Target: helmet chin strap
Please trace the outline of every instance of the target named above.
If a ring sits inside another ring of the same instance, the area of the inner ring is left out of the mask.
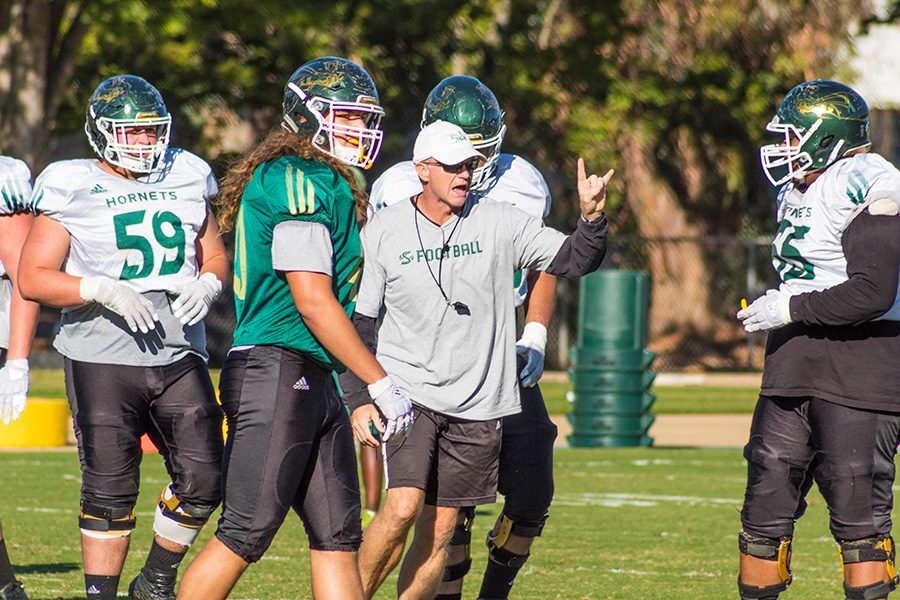
[[[361,151],[361,147],[351,147],[345,146],[339,143],[335,143],[334,152],[335,157],[344,162],[352,164],[359,164],[361,161],[360,157]]]

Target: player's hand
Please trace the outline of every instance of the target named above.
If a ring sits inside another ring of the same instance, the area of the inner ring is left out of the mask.
[[[607,184],[614,175],[614,170],[610,169],[603,177],[593,174],[586,176],[584,159],[579,157],[577,164],[577,186],[582,217],[587,221],[593,221],[599,218],[605,206]]]
[[[757,299],[745,309],[740,310],[737,314],[738,319],[742,320],[746,332],[765,331],[783,326],[792,322],[790,314],[790,295],[775,289],[769,289],[765,295]]]
[[[399,435],[405,437],[413,423],[414,417],[411,399],[407,392],[396,385],[387,375],[380,380],[368,386],[370,395],[385,420],[382,436],[383,441],[387,442],[392,436]]]
[[[375,447],[379,447],[379,441],[372,433],[371,428],[373,425],[380,434],[383,434],[385,429],[382,419],[377,407],[373,404],[364,404],[354,410],[351,414],[351,425],[355,440],[364,446]]]
[[[544,369],[544,360],[547,337],[546,327],[540,323],[530,322],[525,324],[521,339],[516,342],[516,352],[525,359],[526,364],[519,374],[520,383],[524,387],[532,387],[540,380]]]
[[[171,291],[177,297],[172,303],[173,314],[184,324],[192,326],[201,321],[208,313],[212,304],[222,291],[222,284],[213,273],[203,273],[199,278]]]
[[[4,366],[0,371],[0,414],[4,424],[8,424],[12,421],[17,420],[25,408],[27,395],[29,388],[29,364],[27,359],[7,360]]]
[[[123,317],[132,332],[140,331],[146,333],[155,328],[155,323],[159,321],[159,317],[150,301],[130,287],[120,282],[102,276],[82,277],[80,285],[80,295],[87,302],[98,302],[113,312]]]

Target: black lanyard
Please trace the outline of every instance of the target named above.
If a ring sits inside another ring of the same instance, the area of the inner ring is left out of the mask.
[[[442,265],[444,256],[449,253],[449,244],[458,226],[462,219],[457,214],[457,220],[446,239],[443,238],[443,230],[441,227],[442,239],[442,245],[439,258],[439,265],[437,277],[431,268],[430,263],[427,259],[418,223],[418,216],[421,212],[417,205],[417,198],[410,198],[415,208],[414,223],[423,258],[426,263],[426,267],[432,279],[438,288],[447,305],[452,308],[460,315],[471,315],[468,305],[461,302],[451,302],[442,287]],[[422,213],[422,216],[427,219],[429,218]]]

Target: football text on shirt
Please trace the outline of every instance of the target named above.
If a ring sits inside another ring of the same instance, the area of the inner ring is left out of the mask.
[[[414,262],[418,263],[424,261],[429,262],[435,260],[454,258],[484,253],[478,240],[460,244],[454,244],[451,246],[411,250],[404,251],[399,255],[400,265],[404,266]]]

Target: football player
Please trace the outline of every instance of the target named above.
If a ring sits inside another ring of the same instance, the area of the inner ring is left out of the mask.
[[[24,300],[19,292],[17,270],[21,251],[32,222],[32,216],[28,208],[31,192],[31,172],[23,161],[0,155],[0,246],[0,366],[0,414],[5,425],[18,419],[25,407],[29,384],[29,353],[36,327],[39,305],[35,303]],[[21,584],[15,578],[0,527],[0,600],[28,600]]]
[[[505,497],[504,510],[487,539],[489,558],[479,597],[487,599],[508,597],[517,574],[526,561],[535,538],[541,534],[553,495],[552,451],[558,430],[550,419],[537,383],[542,375],[548,325],[555,306],[556,283],[554,275],[525,269],[514,274],[514,303],[516,307],[526,305],[523,331],[515,347],[520,359],[517,367],[522,413],[503,417],[498,489]],[[441,119],[459,125],[487,160],[472,173],[470,192],[512,205],[541,220],[549,214],[551,200],[549,190],[541,173],[524,158],[500,151],[506,130],[503,111],[491,90],[475,77],[454,76],[443,79],[429,94],[423,110],[422,127]],[[447,564],[437,598],[441,600],[461,599],[463,578],[471,567],[470,542],[474,508],[468,506],[462,510],[448,550]],[[391,167],[374,183],[371,200],[376,210],[407,199],[421,192],[422,186],[412,161],[405,161]]]
[[[142,434],[147,433],[159,449],[172,481],[161,491],[153,522],[154,540],[145,565],[128,589],[131,599],[173,599],[176,571],[184,555],[219,502],[223,420],[208,373],[204,318],[220,291],[228,270],[227,257],[207,202],[218,190],[210,166],[196,155],[169,145],[172,119],[159,92],[141,77],[126,75],[108,78],[97,87],[88,104],[85,131],[98,158],[54,162],[37,178],[30,206],[37,216],[22,253],[19,282],[25,297],[64,309],[54,346],[65,358],[66,389],[73,417],[82,471],[80,526],[87,598],[114,599],[135,519],[134,508],[139,489]]]
[[[349,167],[369,168],[379,152],[382,136],[379,123],[383,114],[374,82],[362,67],[343,58],[323,57],[304,64],[293,73],[284,90],[283,127],[247,153],[227,175],[219,201],[222,227],[235,229],[234,288],[237,318],[234,343],[223,368],[220,387],[222,402],[232,428],[225,453],[223,512],[215,535],[186,570],[178,598],[211,600],[226,597],[248,565],[261,559],[291,508],[301,517],[309,539],[313,597],[322,600],[358,600],[364,598],[356,559],[361,540],[359,483],[353,438],[348,415],[337,389],[333,372],[347,367],[367,383],[367,393],[383,415],[375,425],[385,440],[403,435],[413,419],[410,397],[398,388],[355,333],[348,314],[353,312],[362,261],[357,218],[365,215],[366,200]]]
[[[407,439],[384,442],[387,484],[386,503],[370,524],[360,552],[360,568],[367,596],[371,596],[399,561],[408,530],[416,523],[416,531],[400,572],[398,595],[402,598],[430,598],[438,591],[449,543],[461,508],[495,501],[503,417],[521,412],[516,374],[515,311],[510,282],[516,269],[532,268],[575,278],[596,269],[605,254],[607,225],[604,210],[606,185],[614,173],[586,176],[583,160],[578,160],[578,187],[582,219],[571,237],[543,226],[541,220],[505,203],[469,193],[470,177],[484,159],[459,125],[437,120],[420,130],[412,156],[423,191],[378,212],[363,230],[365,265],[354,321],[366,341],[397,379],[414,391],[416,417]],[[351,420],[358,442],[373,446],[379,442],[369,432],[369,423],[379,417],[362,392],[365,387],[350,380],[343,386],[353,411]]]
[[[781,136],[779,142],[761,147],[761,164],[770,182],[777,187],[778,231],[772,245],[773,264],[782,283],[738,313],[747,331],[769,331],[761,391],[744,454],[748,463],[748,478],[741,517],[739,594],[746,599],[774,599],[791,584],[790,558],[794,523],[804,510],[803,496],[811,479],[817,483],[829,509],[831,531],[838,545],[846,599],[883,599],[898,585],[890,516],[895,469],[893,460],[900,427],[900,373],[888,358],[900,352],[900,305],[897,296],[900,267],[900,172],[879,155],[870,153],[868,106],[856,91],[838,82],[817,80],[802,83],[788,92],[767,129]]]

